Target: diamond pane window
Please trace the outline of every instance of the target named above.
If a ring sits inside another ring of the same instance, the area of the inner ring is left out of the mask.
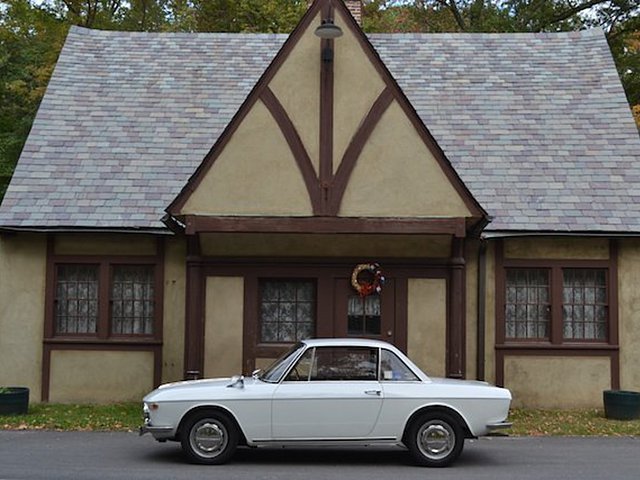
[[[314,281],[304,280],[260,280],[260,341],[264,343],[290,343],[314,336],[315,331],[316,301],[316,287]]]
[[[549,271],[545,269],[536,269],[525,268],[521,269],[508,269],[506,277],[506,292],[505,315],[506,326],[505,337],[512,339],[548,339],[550,334],[550,290]]]
[[[145,265],[139,266],[113,266],[111,291],[111,328],[113,334],[134,335],[153,335],[154,314],[154,266]]]
[[[563,270],[563,339],[589,340],[607,340],[607,328],[608,320],[607,316],[608,306],[606,301],[607,295],[606,269],[579,269],[572,268]]]
[[[58,265],[56,269],[56,276],[57,280],[55,292],[54,319],[55,330],[57,334],[93,334],[97,333],[98,307],[98,277],[99,267],[95,265]]]

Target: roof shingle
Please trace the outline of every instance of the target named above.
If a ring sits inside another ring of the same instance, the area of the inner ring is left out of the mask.
[[[487,230],[640,232],[640,138],[633,121],[604,36],[599,30],[557,34],[372,34],[369,39],[473,195],[494,218]],[[36,227],[163,228],[160,218],[218,138],[287,37],[273,34],[208,34],[109,32],[72,28],[0,210],[0,227]]]

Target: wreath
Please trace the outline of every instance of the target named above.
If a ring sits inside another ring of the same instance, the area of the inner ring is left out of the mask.
[[[351,284],[361,297],[365,297],[374,293],[380,294],[385,281],[382,271],[378,263],[357,264],[351,275]]]

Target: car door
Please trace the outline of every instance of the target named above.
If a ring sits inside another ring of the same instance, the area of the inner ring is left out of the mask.
[[[277,440],[319,440],[365,438],[374,430],[382,405],[382,389],[377,379],[378,349],[366,347],[336,347],[309,348],[275,390],[272,403],[272,437]]]

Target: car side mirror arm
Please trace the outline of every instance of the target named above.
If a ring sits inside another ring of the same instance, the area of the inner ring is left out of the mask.
[[[231,379],[231,383],[227,385],[227,388],[240,388],[240,389],[244,388],[244,376],[240,375],[234,375]]]

